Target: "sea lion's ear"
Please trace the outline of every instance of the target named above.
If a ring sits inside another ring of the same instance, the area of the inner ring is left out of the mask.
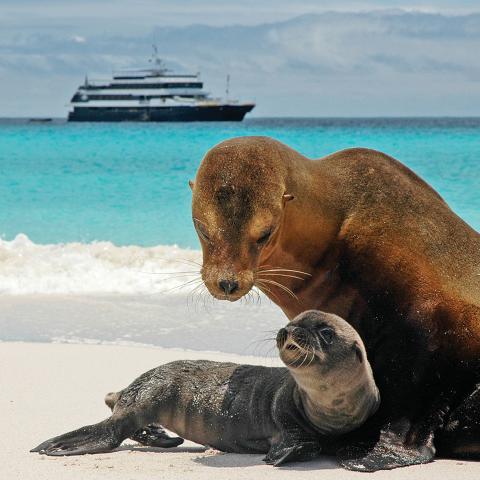
[[[194,186],[194,182],[192,180],[188,180],[190,181],[188,182],[191,190],[193,191]]]
[[[283,202],[286,203],[294,199],[295,198],[292,194],[288,194],[287,193],[283,194]]]

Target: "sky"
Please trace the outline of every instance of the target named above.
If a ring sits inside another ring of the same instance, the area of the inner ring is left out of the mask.
[[[118,0],[0,0],[0,116],[66,116],[69,100],[87,72],[90,78],[108,78],[114,69],[145,66],[154,42],[170,68],[184,72],[201,72],[207,90],[215,96],[224,95],[226,74],[231,74],[231,96],[258,102],[254,116],[381,116],[480,115],[480,1],[440,0],[427,2],[373,0],[369,1],[269,0],[206,1]]]

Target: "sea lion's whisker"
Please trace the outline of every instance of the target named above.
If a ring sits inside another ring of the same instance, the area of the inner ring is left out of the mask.
[[[202,282],[202,279],[200,278],[196,278],[198,279],[193,279],[180,285],[179,285],[163,291],[160,293],[168,293],[174,290],[185,288],[186,286],[197,283]]]
[[[199,275],[200,273],[201,272],[197,270],[195,271],[173,272],[148,272],[140,271],[137,273],[141,273],[155,275],[174,275],[178,276],[183,275],[191,275],[195,274]]]
[[[194,260],[186,259],[171,259],[170,261],[181,263],[189,265],[194,265],[200,267],[201,269],[203,265],[200,263]]]
[[[249,343],[251,344],[256,343],[261,343],[270,342],[276,340],[276,338],[274,337],[268,337],[270,338],[265,338],[253,340]]]
[[[300,365],[300,367],[303,366],[304,362],[308,359],[309,355],[309,350],[306,350],[305,355]]]
[[[295,366],[295,365],[302,356],[302,354],[301,353],[297,353],[295,357],[288,363],[285,364],[289,367]]]
[[[313,348],[311,351],[312,357],[308,364],[306,365],[307,367],[311,365],[314,362],[315,358],[315,351]]]
[[[201,301],[203,293],[202,289],[201,288],[195,292],[192,298],[192,304],[196,313],[197,312],[199,311],[200,300]]]
[[[298,301],[298,298],[293,291],[284,285],[280,283],[270,279],[264,279],[264,278],[260,280],[262,281],[272,285],[277,286],[283,290],[294,298]]]
[[[259,288],[263,290],[265,290],[270,294],[278,301],[280,300],[278,296],[270,289],[265,285],[263,283],[261,280],[257,279],[256,282],[257,283]]]
[[[202,299],[204,293],[203,288],[204,287],[203,283],[201,283],[198,285],[190,292],[192,299],[191,301],[195,311],[198,312],[199,308],[200,302]]]
[[[310,358],[308,362],[306,365],[307,367],[312,364],[315,358],[315,348],[312,343],[311,339],[309,337],[307,344],[308,342],[308,346],[306,347],[307,353],[308,351],[308,356],[312,355],[311,360]]]
[[[272,342],[276,339],[272,338],[266,338],[262,339],[258,339],[250,341],[247,345],[244,350],[245,351],[252,347],[253,349],[253,354],[256,354],[256,350],[262,346],[263,344]],[[268,351],[269,353],[276,346],[270,344],[270,347]]]
[[[278,272],[280,271],[285,272],[289,272],[301,274],[309,276],[312,276],[312,274],[302,271],[291,269],[276,267],[269,269],[262,269],[262,267],[259,267],[256,271],[261,273],[268,272]]]
[[[257,276],[261,278],[263,277],[261,276],[279,276],[293,278],[305,281],[305,279],[304,278],[292,275],[279,273],[269,273],[259,272],[262,274]]]
[[[251,290],[256,296],[256,298],[255,302],[259,305],[261,305],[262,298],[261,297],[260,293],[258,291],[258,287],[255,286],[257,285],[254,285]]]
[[[203,298],[203,309],[204,307],[205,311],[210,312],[209,307],[208,301],[211,301],[213,298],[209,293],[208,291],[204,291],[202,292]]]
[[[191,290],[187,296],[187,307],[189,303],[189,302],[194,306],[196,305],[194,304],[196,295],[200,294],[202,291],[202,287],[203,285],[204,284],[200,283],[198,285]]]
[[[195,279],[201,279],[201,278],[198,272],[196,273],[183,274],[179,274],[168,276],[161,277],[156,281],[175,280],[183,280],[194,279],[191,277],[195,277]],[[162,275],[160,274],[153,274],[156,275]]]

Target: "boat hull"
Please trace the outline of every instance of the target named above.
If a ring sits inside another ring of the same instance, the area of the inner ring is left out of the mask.
[[[245,115],[254,108],[254,104],[242,104],[242,105],[188,106],[162,107],[74,107],[73,111],[69,112],[68,121],[105,122],[119,122],[123,121],[142,122],[179,122],[202,121],[242,121]]]

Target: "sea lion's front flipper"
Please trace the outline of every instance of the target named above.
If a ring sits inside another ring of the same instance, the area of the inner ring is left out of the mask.
[[[312,442],[309,441],[295,444],[281,443],[272,445],[270,450],[263,460],[266,463],[277,467],[290,462],[298,462],[311,460],[315,458],[320,454],[321,450],[319,443],[314,441]]]
[[[145,446],[166,448],[170,448],[178,446],[184,442],[184,439],[180,437],[170,437],[160,425],[151,424],[144,428],[136,431],[130,438]]]
[[[436,435],[435,442],[437,449],[439,455],[450,458],[460,458],[476,460],[480,460],[480,384],[477,384],[473,392],[461,401],[447,418],[444,428]]]
[[[432,461],[435,454],[435,449],[432,442],[432,438],[428,437],[426,441],[415,444],[412,444],[406,441],[406,429],[401,423],[382,430],[377,442],[359,442],[342,448],[336,453],[341,466],[349,470],[364,472],[372,472],[380,470],[386,470],[418,464],[423,464]]]
[[[126,437],[119,433],[120,430],[113,420],[109,419],[102,422],[92,425],[85,426],[78,429],[50,439],[42,443],[29,451],[52,456],[57,456],[78,455],[109,452],[119,446]]]

